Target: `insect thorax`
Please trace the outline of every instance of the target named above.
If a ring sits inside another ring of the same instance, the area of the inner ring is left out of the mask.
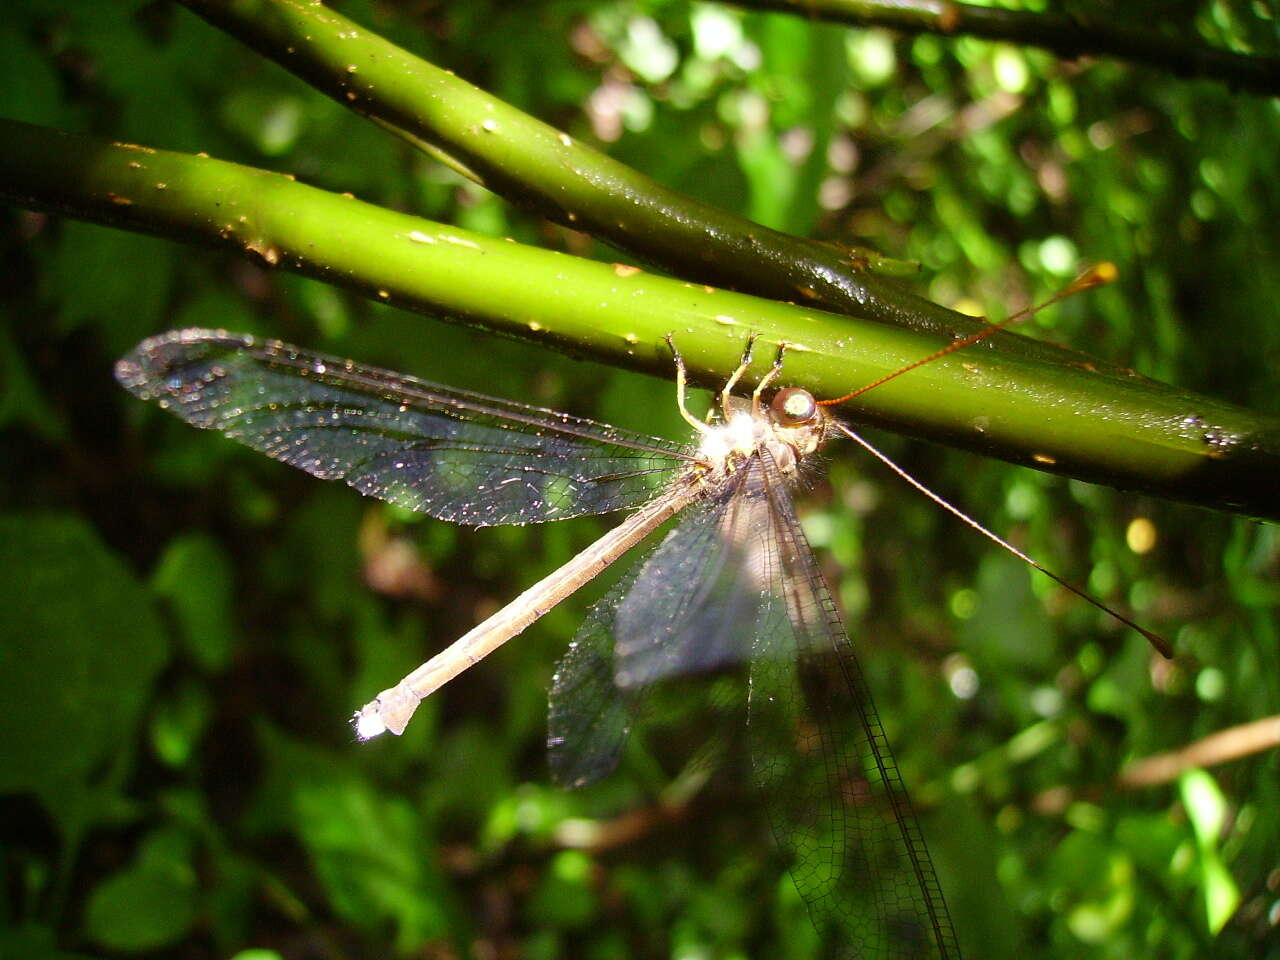
[[[810,418],[794,423],[785,423],[771,405],[760,405],[757,409],[750,398],[729,397],[727,402],[729,419],[707,425],[702,434],[698,449],[704,470],[710,474],[729,475],[749,460],[767,451],[781,473],[787,477],[796,476],[801,461],[821,446],[827,434],[828,415],[822,407],[814,407]]]

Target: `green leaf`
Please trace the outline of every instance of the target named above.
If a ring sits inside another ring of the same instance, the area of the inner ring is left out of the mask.
[[[21,573],[0,578],[0,701],[9,706],[0,713],[0,791],[35,790],[55,812],[70,813],[76,801],[69,789],[88,783],[100,766],[129,749],[137,721],[157,673],[167,658],[167,644],[146,592],[116,555],[106,548],[83,519],[62,512],[0,515],[0,568]]]
[[[150,730],[152,749],[161,761],[173,767],[181,767],[187,763],[207,725],[212,711],[212,706],[209,691],[202,685],[192,682],[179,685],[173,694],[161,699],[153,713]]]
[[[446,934],[452,910],[423,820],[417,809],[399,796],[378,791],[371,782],[351,772],[351,760],[293,740],[263,723],[260,728],[261,750],[271,766],[250,823],[250,829],[286,830],[295,833],[310,857],[314,874],[326,891],[331,908],[343,919],[366,930],[384,932],[388,924],[394,925],[396,950],[407,954]]]
[[[1220,854],[1219,843],[1228,812],[1228,803],[1215,781],[1207,772],[1198,769],[1189,771],[1182,776],[1179,783],[1182,799],[1196,836],[1199,855],[1201,888],[1206,920],[1210,933],[1217,934],[1234,913],[1240,901],[1239,891]]]
[[[28,24],[0,24],[0,89],[21,91],[21,96],[10,97],[5,112],[10,118],[35,123],[65,123],[67,113],[59,95],[58,78],[50,66],[50,62],[30,41]]]
[[[971,617],[964,622],[961,631],[966,648],[984,669],[989,664],[1009,664],[1028,669],[1045,669],[1054,661],[1053,636],[1047,611],[1032,591],[1030,577],[1026,567],[1020,560],[998,551],[993,551],[982,558],[978,582],[979,604]]]
[[[1063,888],[1064,914],[1068,927],[1077,939],[1089,944],[1101,944],[1117,934],[1133,914],[1136,901],[1136,879],[1133,862],[1123,851],[1114,850],[1100,834],[1074,830],[1055,849],[1051,863],[1054,879]]]
[[[581,928],[592,920],[598,912],[598,900],[590,885],[591,860],[581,851],[563,851],[553,859],[550,870],[543,876],[543,882],[534,895],[530,907],[530,915],[536,927]]]
[[[66,424],[50,408],[30,372],[24,359],[15,346],[8,330],[0,327],[0,427],[13,423],[21,423],[42,434],[49,439],[60,441],[66,436]]]
[[[250,309],[247,300],[231,291],[220,289],[199,292],[184,303],[173,319],[173,325],[178,328],[189,327],[199,327],[229,329],[254,333],[259,323],[257,315]]]
[[[232,613],[233,589],[231,564],[220,544],[210,536],[201,534],[185,534],[170,542],[152,577],[152,589],[172,605],[179,624],[179,635],[191,656],[207,671],[216,672],[224,668],[237,640]]]
[[[1227,802],[1215,780],[1203,770],[1196,769],[1189,771],[1182,776],[1179,783],[1181,794],[1199,844],[1202,848],[1215,847],[1227,815]]]
[[[165,828],[148,835],[134,863],[97,886],[89,897],[85,920],[87,932],[94,941],[108,949],[125,952],[138,952],[154,950],[176,943],[186,934],[196,916],[198,893],[195,872],[191,862],[191,842],[184,830]]]
[[[101,327],[110,353],[120,355],[158,328],[168,302],[177,261],[175,245],[167,241],[145,236],[134,236],[92,224],[71,221],[62,225],[62,232],[53,267],[58,286],[50,292],[61,306],[60,323],[64,333],[93,323]]]
[[[305,104],[299,97],[279,91],[250,87],[229,94],[222,103],[221,115],[225,125],[250,144],[262,155],[272,157],[282,156],[290,152],[305,129]]]

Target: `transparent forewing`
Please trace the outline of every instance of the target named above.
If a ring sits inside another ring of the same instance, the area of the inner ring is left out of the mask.
[[[685,509],[675,526],[657,546],[647,552],[590,610],[556,669],[549,698],[548,745],[553,778],[562,785],[576,787],[596,781],[614,770],[632,723],[649,689],[657,681],[711,670],[743,661],[750,651],[750,631],[760,602],[759,583],[744,579],[741,550],[722,534],[727,527],[746,529],[752,525],[744,515],[755,511],[758,521],[766,520],[767,503],[760,497],[736,496],[743,477],[732,477],[724,489]]]
[[[627,596],[647,560],[636,562],[608,592],[592,605],[557,666],[548,696],[548,760],[553,780],[560,786],[575,788],[585,786],[607,776],[615,769],[629,733],[636,699],[626,697],[614,682],[614,653],[615,619],[619,604]]]
[[[287,344],[224,332],[191,329],[148,339],[116,365],[116,378],[136,396],[155,401],[196,427],[215,429],[270,456],[325,479],[343,479],[359,491],[449,521],[475,525],[540,522],[634,507],[648,500],[683,471],[688,461],[678,445],[569,415],[436,385],[401,374],[308,352]]]
[[[558,669],[553,688],[550,725],[553,768],[560,782],[578,786],[608,773],[615,765],[637,706],[656,684],[749,661],[749,732],[754,780],[797,888],[835,957],[950,960],[960,955],[929,856],[851,646],[794,515],[786,486],[767,452],[742,465],[720,488],[686,510],[678,526],[594,607]]]
[[[762,582],[752,572],[752,558],[760,552],[755,540],[769,516],[761,485],[750,480],[760,465],[754,460],[728,480],[722,489],[686,510],[680,523],[649,556],[628,594],[621,600],[616,613],[615,681],[621,689],[638,689],[669,676],[705,672],[744,661],[751,650],[750,628],[761,600]]]
[[[839,947],[836,956],[848,958],[957,958],[959,950],[928,852],[847,635],[797,522],[784,484],[766,457],[759,478],[764,482],[769,508],[756,571],[768,583],[758,613],[750,674],[749,725],[754,776],[779,844],[791,860],[792,876],[815,924]]]

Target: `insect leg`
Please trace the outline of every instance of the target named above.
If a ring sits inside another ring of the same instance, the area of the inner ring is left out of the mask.
[[[770,369],[757,385],[752,394],[752,409],[753,415],[759,417],[761,413],[761,397],[765,389],[779,377],[781,373],[784,354],[788,344],[784,341],[779,343],[778,350],[774,361]]]
[[[726,423],[730,418],[729,401],[733,388],[749,368],[752,361],[752,353],[754,344],[759,334],[752,332],[749,336],[739,364],[724,385],[719,393],[719,406]],[[709,422],[714,407],[706,414]]]
[[[686,402],[686,390],[687,376],[684,362],[671,334],[667,334],[665,339],[672,353],[676,369],[677,401],[681,415],[698,433],[706,433],[709,429],[708,425],[694,417],[687,409]]]

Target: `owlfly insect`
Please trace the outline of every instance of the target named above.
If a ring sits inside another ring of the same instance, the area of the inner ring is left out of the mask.
[[[323,479],[342,479],[361,492],[447,521],[478,526],[534,523],[627,509],[635,511],[617,527],[358,711],[353,722],[360,739],[403,731],[419,701],[521,631],[675,517],[678,522],[590,610],[555,672],[549,698],[548,744],[553,778],[575,787],[600,779],[616,766],[638,704],[650,687],[685,674],[737,670],[744,678],[753,782],[814,924],[840,944],[839,956],[881,958],[959,957],[957,941],[927,849],[847,634],[797,521],[790,494],[808,458],[835,436],[851,438],[941,505],[1071,590],[1081,592],[919,485],[829,411],[830,406],[797,387],[772,391],[782,371],[782,352],[747,397],[732,393],[751,365],[751,343],[704,421],[687,412],[685,367],[671,339],[680,410],[694,432],[692,444],[677,444],[574,416],[451,388],[266,339],[190,328],[147,339],[116,365],[116,377],[127,389],[200,428],[212,429]],[[1161,647],[1161,639],[1103,607]],[[967,346],[973,336],[938,353]]]

